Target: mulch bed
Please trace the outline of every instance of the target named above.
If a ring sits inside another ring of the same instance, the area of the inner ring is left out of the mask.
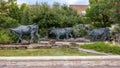
[[[50,43],[39,43],[37,44],[0,44],[0,49],[27,49],[40,48],[50,48],[52,46],[48,44]]]

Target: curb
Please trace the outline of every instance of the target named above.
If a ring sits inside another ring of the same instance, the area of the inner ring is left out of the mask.
[[[105,56],[110,55],[114,55],[112,53],[108,53],[100,52],[90,49],[92,50],[88,49],[78,48],[78,50],[84,52],[94,54],[103,55],[107,55]]]
[[[0,57],[0,60],[48,60],[46,61],[55,60],[69,60],[67,61],[72,60],[120,60],[120,56],[118,55],[110,55],[106,56],[28,56],[14,57]]]

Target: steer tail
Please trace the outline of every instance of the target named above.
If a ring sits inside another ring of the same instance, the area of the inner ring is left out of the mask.
[[[9,32],[11,36],[12,34],[12,28],[9,28]]]

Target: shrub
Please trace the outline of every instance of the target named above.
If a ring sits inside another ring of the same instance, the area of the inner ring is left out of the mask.
[[[49,32],[44,28],[40,28],[39,33],[41,36],[41,37],[45,37],[47,33],[45,32]]]
[[[18,21],[12,18],[3,16],[0,16],[0,21],[1,25],[0,23],[0,29],[4,29],[8,28],[15,27],[19,25]]]
[[[9,35],[9,32],[6,30],[1,30],[0,33],[0,44],[8,44],[13,42]]]
[[[76,37],[81,37],[86,35],[87,34],[87,30],[86,32],[85,28],[83,24],[80,24],[73,26],[73,33],[75,36]]]
[[[12,18],[8,17],[5,22],[5,24],[4,24],[6,28],[12,28],[18,26],[19,24],[17,20]]]

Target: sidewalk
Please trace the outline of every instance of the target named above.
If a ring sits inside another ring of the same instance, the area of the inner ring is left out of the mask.
[[[120,56],[113,56],[109,55],[111,56],[44,56],[28,57],[30,56],[26,57],[0,57],[0,68],[120,68]]]

